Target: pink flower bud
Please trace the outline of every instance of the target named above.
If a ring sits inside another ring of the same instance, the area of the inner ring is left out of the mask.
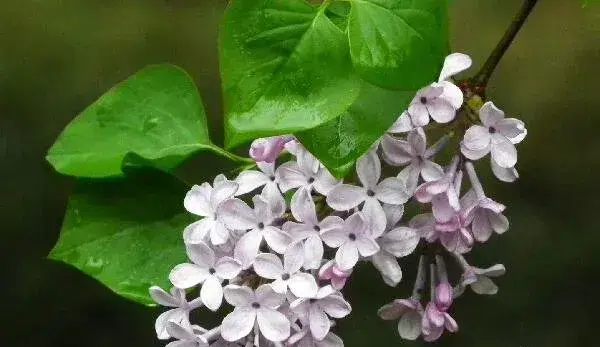
[[[289,135],[284,135],[280,136],[277,136],[265,138],[260,138],[253,141],[250,148],[249,153],[251,158],[258,162],[265,162],[272,163],[277,159],[281,152],[284,148],[285,144],[293,139],[293,137]]]
[[[447,282],[440,282],[435,289],[435,293],[434,298],[435,304],[440,311],[447,311],[450,307],[452,303],[453,299],[453,289],[451,285]]]
[[[319,278],[322,280],[329,280],[333,288],[337,290],[341,290],[345,285],[352,272],[351,270],[345,271],[337,267],[333,261],[329,261],[323,265],[319,271]]]

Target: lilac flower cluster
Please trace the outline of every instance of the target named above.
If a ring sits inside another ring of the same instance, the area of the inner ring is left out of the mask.
[[[450,81],[450,77],[468,68],[472,62],[467,55],[456,53],[447,57],[438,81],[418,91],[410,105],[388,132],[356,163],[356,179],[343,182],[334,178],[324,166],[292,136],[287,135],[255,140],[249,152],[256,161],[256,170],[242,171],[233,181],[220,174],[213,182],[192,187],[184,199],[185,209],[202,218],[184,229],[183,237],[189,261],[174,267],[169,276],[173,288],[168,292],[154,286],[149,291],[157,303],[172,308],[158,317],[155,328],[159,339],[174,339],[168,347],[217,346],[277,346],[326,347],[343,346],[343,341],[331,331],[336,321],[350,314],[352,308],[341,292],[356,266],[362,262],[371,262],[389,287],[399,285],[403,276],[399,260],[414,253],[421,253],[412,295],[383,306],[378,313],[383,320],[399,320],[398,331],[403,339],[434,341],[446,330],[456,332],[459,326],[450,314],[453,302],[469,286],[477,294],[496,294],[497,288],[490,278],[502,275],[506,269],[500,264],[483,270],[470,265],[464,257],[477,243],[485,243],[494,233],[501,234],[508,230],[508,219],[502,214],[505,206],[486,197],[472,162],[490,153],[492,170],[501,181],[514,181],[518,176],[516,169],[517,153],[514,145],[525,137],[526,131],[522,121],[508,118],[489,101],[476,111],[481,122],[470,119],[467,129],[457,116],[468,111],[463,91]],[[220,325],[209,330],[189,322],[190,312],[203,306],[212,311],[224,310],[226,314]],[[431,213],[418,214],[403,224],[404,205],[408,203],[431,205]],[[433,158],[449,147],[455,134],[460,134],[460,141],[447,165],[436,163]],[[449,130],[429,147],[426,135],[431,119]],[[448,259],[459,265],[462,275],[452,284],[445,266]],[[470,182],[469,190],[462,189],[463,171]],[[188,302],[187,294],[199,289],[199,296]],[[383,177],[382,168],[394,172],[395,176]]]

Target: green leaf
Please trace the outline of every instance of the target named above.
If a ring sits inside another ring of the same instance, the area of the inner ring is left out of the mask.
[[[148,294],[148,288],[155,284],[169,289],[168,274],[173,266],[186,260],[182,237],[182,231],[192,220],[182,206],[187,187],[169,175],[153,171],[133,174],[128,172],[127,178],[104,180],[78,179],[74,194],[70,198],[59,240],[49,255],[50,259],[60,261],[73,266],[101,282],[116,293],[132,300],[145,304],[153,304]]]
[[[123,160],[128,153],[134,153],[153,162],[159,167],[168,171],[173,169],[195,152],[204,148],[235,159],[236,157],[210,143],[206,122],[206,117],[202,101],[192,78],[181,69],[172,65],[157,65],[148,67],[138,72],[109,91],[80,114],[68,125],[48,152],[47,159],[59,173],[83,177],[99,177],[122,176],[121,168]]]
[[[347,37],[324,13],[324,8],[316,8],[302,0],[231,0],[222,22],[220,37],[221,74],[222,79],[226,114],[226,124],[225,129],[226,147],[231,148],[255,138],[284,133],[292,133],[318,126],[339,116],[353,103],[358,94],[360,79],[353,73]]]
[[[448,19],[446,2],[438,0],[350,0],[352,5],[348,24],[351,55],[354,66],[362,78],[374,84],[385,88],[405,90],[416,89],[436,80],[448,47]]]
[[[582,5],[583,9],[584,8],[593,3],[595,3],[599,1],[597,0],[583,0]]]
[[[414,95],[413,91],[407,92],[386,90],[368,83],[364,82],[358,99],[346,112],[339,117],[317,128],[296,134],[300,140],[330,171],[334,175],[339,178],[343,178],[353,166],[355,160],[366,152],[385,132],[408,104]]]

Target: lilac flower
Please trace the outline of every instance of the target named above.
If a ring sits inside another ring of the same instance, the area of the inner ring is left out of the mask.
[[[349,210],[364,202],[364,208],[371,209],[376,213],[378,219],[384,221],[385,219],[385,213],[381,206],[381,202],[393,205],[399,205],[405,203],[410,197],[403,182],[397,178],[393,177],[387,178],[380,182],[379,181],[381,174],[381,163],[375,151],[370,151],[358,160],[356,166],[358,177],[363,187],[344,184],[337,185],[331,190],[327,196],[327,204],[334,209],[340,211]]]
[[[232,181],[215,179],[214,188],[207,183],[200,186],[194,185],[186,195],[184,202],[184,207],[190,212],[204,218],[199,221],[194,223],[187,228],[184,238],[187,243],[193,243],[205,240],[206,235],[209,235],[211,243],[215,245],[225,244],[230,236],[230,232],[218,217],[216,212],[220,204],[233,196],[238,188],[238,184]]]
[[[322,280],[330,280],[331,285],[334,289],[339,290],[343,289],[348,279],[352,273],[352,269],[344,270],[338,267],[335,263],[336,262],[332,260],[327,262],[320,268],[319,273],[319,278]]]
[[[304,262],[303,267],[306,269],[319,269],[324,252],[323,243],[321,239],[321,233],[336,229],[340,229],[343,225],[343,221],[340,217],[334,216],[327,216],[321,221],[318,220],[316,212],[315,204],[309,192],[306,188],[300,188],[293,197],[290,205],[292,214],[299,223],[290,221],[286,222],[281,228],[290,234],[294,240],[303,242],[304,256]]]
[[[449,168],[442,178],[434,181],[427,182],[418,187],[415,193],[415,198],[422,203],[431,203],[434,216],[438,222],[448,222],[460,208],[460,204],[458,196],[460,189],[460,183],[462,179],[462,173],[456,173],[456,169],[458,164],[458,157],[454,157]]]
[[[469,226],[470,222],[468,210],[462,209],[452,217],[449,221],[441,223],[436,223],[435,228],[436,233],[434,237],[429,239],[428,241],[432,240],[439,239],[441,243],[448,251],[462,254],[470,251],[474,243],[474,239]]]
[[[265,138],[260,138],[253,141],[250,148],[249,152],[249,156],[257,162],[262,162],[273,163],[277,158],[280,154],[284,147],[286,143],[294,139],[292,135],[282,135],[280,136],[276,136]]]
[[[253,197],[254,209],[250,208],[245,202],[236,198],[230,199],[224,202],[220,207],[218,212],[224,223],[230,228],[234,230],[250,230],[241,237],[237,242],[234,251],[234,255],[236,259],[240,260],[245,268],[249,267],[258,253],[263,238],[269,247],[279,254],[283,253],[291,241],[289,234],[274,226],[272,224],[277,216],[271,208],[272,205],[262,195]]]
[[[447,137],[444,138],[430,149],[426,149],[426,139],[425,134],[422,128],[417,128],[409,133],[407,141],[397,139],[389,135],[385,135],[381,141],[381,145],[385,160],[392,165],[409,165],[399,173],[398,177],[404,181],[409,192],[414,192],[418,184],[419,175],[426,181],[431,181],[439,179],[443,176],[443,170],[439,164],[429,160],[447,141]]]
[[[300,298],[292,302],[290,306],[298,315],[301,320],[308,323],[312,335],[317,340],[323,340],[329,332],[331,324],[328,316],[335,318],[342,318],[348,315],[351,311],[351,307],[349,303],[345,301],[343,297],[335,292],[331,286],[326,286],[319,289],[312,297]]]
[[[167,330],[167,322],[173,322],[185,325],[189,325],[189,313],[202,305],[200,298],[187,302],[185,290],[175,287],[171,288],[170,293],[168,293],[159,287],[153,286],[149,289],[149,293],[153,300],[160,305],[173,308],[164,312],[156,319],[155,326],[156,334],[159,339],[167,339],[171,336]]]
[[[422,320],[422,331],[424,338],[424,340],[430,342],[439,339],[445,329],[451,332],[455,332],[458,331],[458,325],[454,319],[445,311],[438,308],[434,302],[429,302],[426,307]]]
[[[379,247],[372,237],[367,231],[366,225],[363,216],[361,212],[357,212],[349,217],[344,223],[342,229],[333,229],[323,233],[321,236],[324,242],[329,246],[334,248],[338,248],[335,256],[336,264],[341,270],[349,270],[355,266],[359,258],[359,254],[364,257],[371,256],[379,251]]]
[[[181,324],[174,322],[168,322],[167,326],[167,330],[170,336],[178,340],[177,341],[173,341],[167,344],[166,347],[208,347],[209,345],[207,340],[202,336],[197,334],[195,330],[196,326],[192,326]]]
[[[317,293],[318,287],[315,279],[312,275],[305,273],[299,271],[303,263],[303,250],[301,245],[297,243],[289,246],[283,255],[283,264],[277,255],[270,253],[262,253],[258,255],[254,261],[253,266],[256,273],[263,278],[274,280],[271,284],[274,291],[282,294],[286,294],[289,286],[290,291],[297,297],[311,297]]]
[[[326,168],[322,166],[314,156],[301,147],[296,148],[296,161],[290,161],[283,164],[276,170],[276,174],[279,178],[279,186],[282,192],[286,192],[292,189],[303,187],[311,192],[314,190],[323,195],[327,195],[332,188],[340,182],[332,176]]]
[[[483,242],[488,240],[493,232],[501,234],[508,230],[509,224],[508,219],[501,213],[505,210],[505,206],[492,200],[485,195],[472,163],[468,162],[465,166],[472,185],[472,190],[467,193],[463,199],[466,201],[465,204],[473,206],[469,213],[472,215],[472,225],[471,230],[476,241]]]
[[[396,299],[391,303],[385,305],[378,310],[378,314],[382,320],[395,320],[399,319],[398,328],[399,335],[404,339],[411,340],[416,340],[421,335],[423,316],[424,318],[424,310],[419,300],[412,298],[407,299]]]
[[[469,68],[472,62],[470,57],[464,54],[458,53],[453,53],[446,57],[444,64],[437,83],[432,84],[419,90],[409,105],[408,110],[401,115],[388,132],[393,133],[407,132],[415,127],[421,127],[428,124],[430,117],[439,123],[446,123],[451,121],[455,118],[456,112],[462,105],[463,101],[463,94],[459,87],[447,80],[452,76],[457,74]]]
[[[220,307],[223,297],[223,293],[221,284],[223,280],[229,280],[235,277],[240,273],[242,266],[241,262],[230,257],[223,257],[217,260],[215,254],[212,249],[202,242],[197,244],[187,244],[186,249],[187,255],[193,263],[185,263],[175,266],[169,275],[172,284],[177,287],[183,289],[190,288],[198,284],[202,284],[200,295],[203,304],[212,311],[216,311]]]
[[[491,278],[499,277],[506,273],[506,267],[502,264],[496,264],[485,269],[472,266],[468,264],[462,255],[456,255],[455,257],[458,261],[463,271],[461,278],[461,280],[454,290],[454,296],[457,297],[463,294],[467,286],[470,286],[473,291],[477,294],[484,295],[494,295],[498,292],[498,288]]]
[[[491,165],[492,171],[497,178],[502,181],[505,182],[511,183],[515,181],[519,178],[519,176],[518,172],[515,167],[507,168],[500,167],[495,161],[491,160]]]
[[[246,170],[241,172],[235,180],[239,187],[236,193],[237,196],[245,194],[261,187],[265,187],[263,189],[279,190],[277,185],[279,180],[275,172],[275,167],[274,163],[262,162],[257,162],[257,166],[260,171],[254,170]]]
[[[517,162],[517,152],[514,145],[520,142],[525,138],[527,131],[522,121],[512,118],[505,118],[504,112],[499,109],[489,100],[479,109],[479,114],[482,125],[472,125],[466,132],[463,140],[461,143],[461,152],[468,158],[472,160],[476,160],[481,158],[491,152],[491,161],[501,168],[513,168]]]
[[[260,331],[268,340],[276,342],[285,340],[290,336],[290,323],[285,315],[277,311],[277,308],[282,305],[285,300],[284,294],[277,293],[268,285],[261,285],[254,291],[247,287],[234,285],[228,285],[224,290],[225,298],[235,309],[224,318],[221,328],[221,334],[224,339],[231,342],[236,341],[248,335],[252,330],[256,322]]]

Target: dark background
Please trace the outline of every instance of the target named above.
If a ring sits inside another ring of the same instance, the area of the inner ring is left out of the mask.
[[[216,44],[217,26],[226,1],[208,0],[182,1],[4,0],[0,6],[0,151],[1,307],[0,346],[29,346],[144,347],[164,345],[155,339],[153,323],[158,311],[123,300],[74,269],[44,259],[57,238],[71,181],[54,173],[44,161],[44,154],[63,127],[80,111],[110,87],[149,63],[171,62],[182,66],[195,77],[207,107],[213,140],[221,143],[221,111]],[[439,344],[453,346],[521,347],[540,346],[593,346],[598,316],[598,277],[600,273],[599,186],[597,176],[600,168],[598,130],[600,123],[600,5],[581,9],[580,0],[542,0],[493,76],[488,94],[506,113],[525,120],[530,134],[519,147],[520,182],[508,186],[486,177],[487,194],[508,205],[507,215],[512,222],[509,232],[475,251],[471,258],[477,265],[506,264],[509,273],[499,280],[500,293],[493,297],[479,297],[469,292],[455,304],[455,315],[462,329],[458,334],[445,336]],[[342,335],[348,346],[415,345],[398,339],[394,325],[381,322],[374,312],[395,295],[403,297],[407,290],[386,288],[369,267],[359,272],[348,289],[355,310],[351,318],[341,322]],[[452,10],[452,38],[454,50],[469,53],[479,64],[485,59],[516,11],[520,0],[456,0]],[[201,171],[195,181],[200,182],[208,176]],[[415,269],[405,266],[408,276]]]

